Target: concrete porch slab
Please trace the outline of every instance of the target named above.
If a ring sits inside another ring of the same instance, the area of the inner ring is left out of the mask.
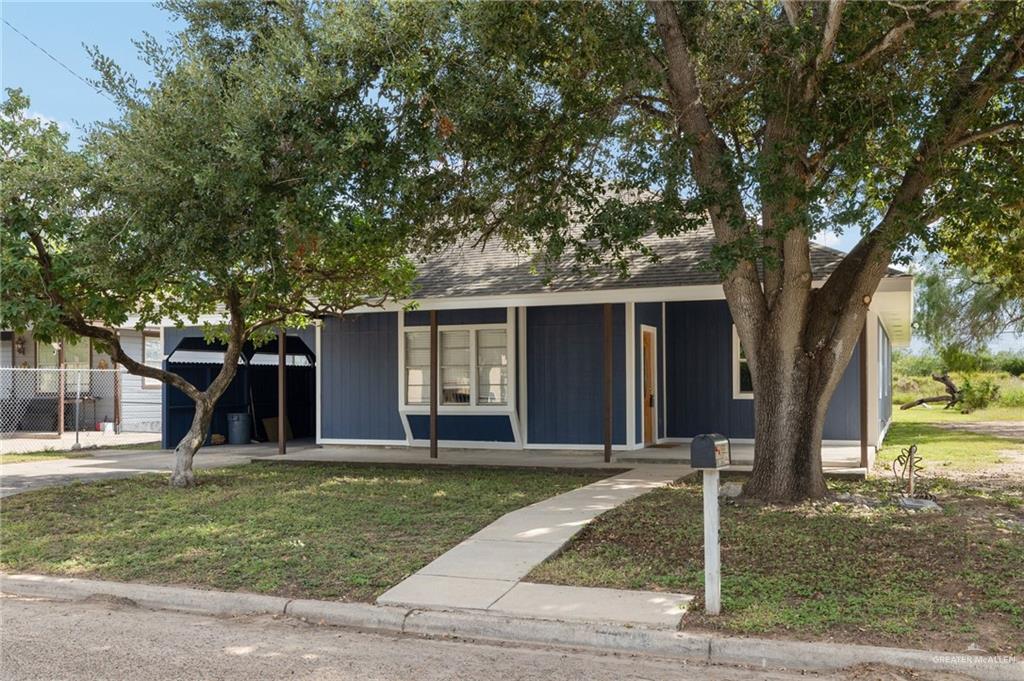
[[[566,586],[520,582],[491,606],[490,611],[507,614],[563,620],[580,620],[634,624],[673,629],[677,628],[693,596],[684,594]]]
[[[488,580],[516,580],[522,578],[536,565],[542,562],[556,550],[560,544],[520,541],[489,540],[469,539],[456,546],[420,570],[417,575],[457,577]]]
[[[429,575],[416,573],[378,597],[377,605],[398,605],[412,607],[462,608],[485,610],[506,593],[517,583],[513,580],[477,579],[470,578]]]

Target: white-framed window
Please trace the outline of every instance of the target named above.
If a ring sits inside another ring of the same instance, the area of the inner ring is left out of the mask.
[[[405,371],[406,405],[429,405],[430,385],[430,355],[429,351],[430,335],[429,330],[414,330],[405,332]]]
[[[477,385],[477,404],[508,405],[508,350],[507,331],[503,329],[482,329],[476,331]]]
[[[732,367],[733,399],[753,399],[754,396],[752,378],[748,360],[741,344],[735,325],[732,325]]]
[[[510,335],[506,324],[473,325],[456,325],[439,328],[438,333],[439,406],[455,410],[481,408],[504,408],[510,404],[509,376],[510,372]],[[404,349],[402,356],[404,361],[405,406],[418,407],[429,405],[430,386],[430,333],[428,327],[405,328],[403,333]]]
[[[79,339],[77,342],[64,342],[65,382],[65,394],[76,393],[80,388],[82,393],[88,393],[91,389],[91,375],[89,371],[91,362],[91,343],[89,339]],[[57,369],[59,354],[52,344],[36,341],[36,366],[41,369]],[[58,389],[58,376],[56,371],[38,372],[37,381],[37,393],[56,393]]]
[[[467,330],[439,330],[439,344],[440,348],[439,365],[441,388],[439,404],[446,405],[470,405],[472,397],[470,380],[471,372],[471,333]]]
[[[162,369],[163,354],[161,340],[159,334],[147,334],[143,335],[142,339],[143,349],[143,363],[148,366],[158,369]],[[158,379],[143,377],[141,385],[145,388],[159,388],[163,384]]]

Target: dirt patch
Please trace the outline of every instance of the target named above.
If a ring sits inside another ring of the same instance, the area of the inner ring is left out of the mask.
[[[988,421],[966,422],[943,422],[937,421],[929,424],[944,429],[958,431],[966,431],[981,434],[1012,439],[1024,440],[1024,421]]]
[[[1024,446],[1020,449],[1006,449],[997,451],[998,462],[991,464],[980,470],[961,470],[954,467],[928,467],[926,462],[926,468],[928,473],[940,475],[960,485],[991,491],[1001,491],[1020,494],[1024,494]]]

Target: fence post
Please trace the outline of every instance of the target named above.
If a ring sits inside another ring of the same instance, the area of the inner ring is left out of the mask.
[[[114,434],[121,434],[121,387],[120,370],[114,362],[114,384],[113,388],[114,410]]]
[[[58,360],[57,364],[58,378],[58,384],[57,388],[58,394],[57,434],[61,437],[64,433],[65,403],[65,381],[64,362],[65,358],[64,353],[64,343],[60,342],[58,350]]]

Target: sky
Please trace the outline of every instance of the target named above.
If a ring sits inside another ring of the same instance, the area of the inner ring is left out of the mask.
[[[31,99],[31,112],[40,118],[57,122],[71,137],[72,146],[76,146],[81,142],[83,126],[117,117],[115,105],[83,80],[96,78],[85,46],[94,45],[144,84],[152,75],[147,65],[142,62],[132,41],[147,32],[165,42],[178,25],[166,12],[148,2],[11,2],[0,0],[0,84],[4,88],[20,87]],[[845,251],[851,250],[860,235],[849,233],[844,235],[824,234],[817,239],[820,243]],[[994,344],[1000,350],[1018,345],[1019,339],[1009,337]],[[38,45],[34,46],[19,32]]]
[[[132,41],[148,32],[165,39],[176,26],[167,13],[147,2],[8,2],[4,0],[0,3],[0,39],[2,43],[0,78],[3,88],[21,88],[31,99],[31,111],[39,117],[56,121],[72,138],[73,145],[80,143],[82,125],[116,117],[117,110],[114,104],[18,34],[15,28],[85,80],[96,78],[85,45],[94,45],[142,82],[146,82],[152,73],[140,59]]]

